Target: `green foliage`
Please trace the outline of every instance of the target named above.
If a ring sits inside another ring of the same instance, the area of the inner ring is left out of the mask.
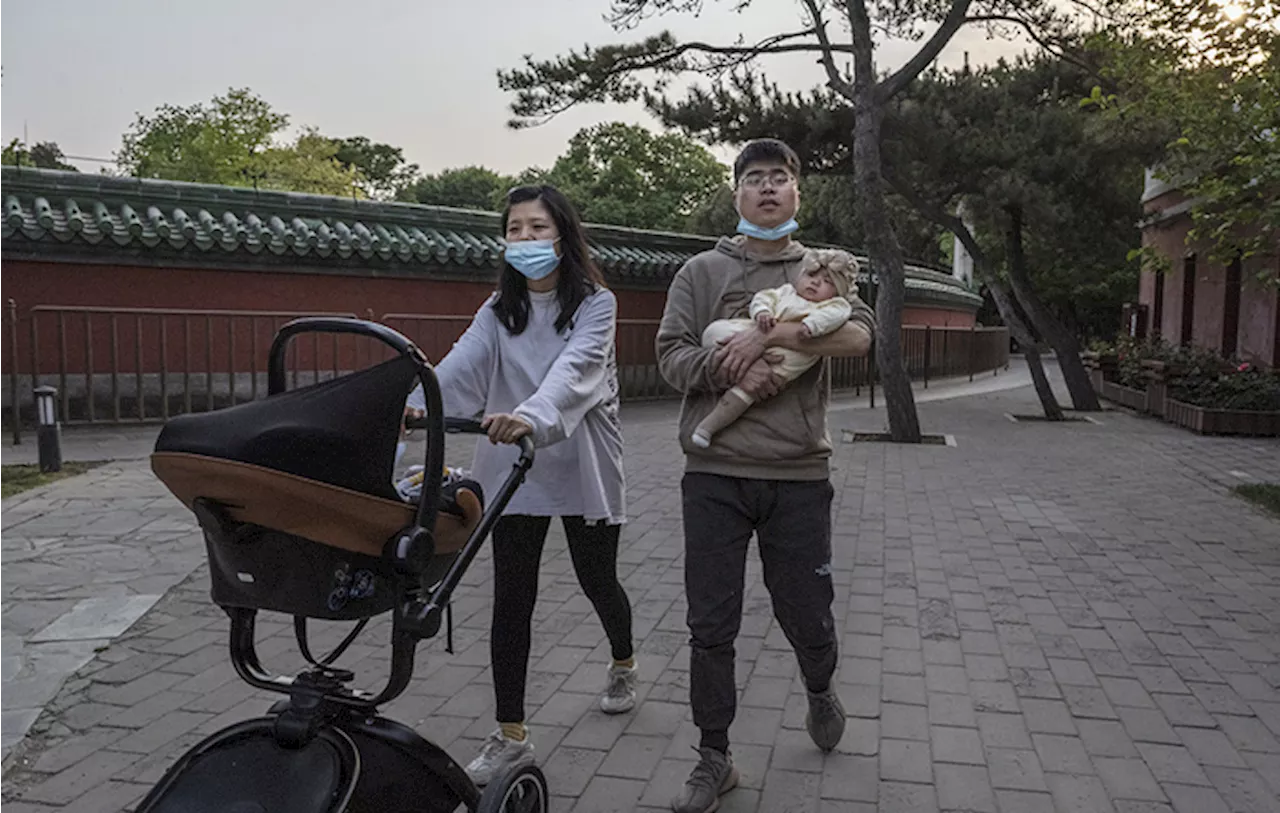
[[[734,234],[740,216],[735,209],[733,188],[725,182],[700,203],[689,217],[685,225],[685,231],[695,234],[712,236]]]
[[[1084,12],[1072,5],[1039,0],[1011,3],[1006,0],[884,0],[859,4],[848,0],[802,0],[798,24],[756,40],[730,30],[721,42],[681,41],[668,30],[632,42],[590,45],[548,59],[525,55],[519,67],[498,71],[498,87],[512,94],[510,127],[534,127],[577,105],[610,102],[624,104],[640,101],[659,109],[669,101],[667,94],[677,77],[699,75],[718,81],[752,67],[764,56],[795,53],[820,66],[819,73],[834,92],[851,100],[859,79],[877,88],[876,103],[890,100],[937,56],[957,30],[967,24],[982,28],[989,36],[1010,37],[1016,32],[1029,32],[1033,40],[1051,49],[1081,24]],[[699,15],[704,4],[698,0],[611,0],[607,19],[617,31],[631,31],[643,21],[670,14]],[[922,42],[916,55],[894,73],[882,77],[875,69],[873,53],[873,37]],[[1131,0],[1099,0],[1088,6],[1089,19],[1131,23]],[[686,101],[706,106],[712,95],[693,88]],[[850,61],[868,74],[860,78],[844,71]],[[813,109],[797,96],[798,108]]]
[[[607,123],[578,131],[550,170],[532,167],[513,177],[477,166],[450,169],[421,178],[401,191],[398,199],[426,204],[488,210],[501,210],[508,190],[516,186],[550,183],[561,189],[577,207],[584,221],[637,228],[679,231],[722,215],[714,206],[725,186],[726,171],[704,147],[679,134],[654,134],[644,128],[620,123]]]
[[[309,128],[302,132],[294,142],[285,146],[272,146],[258,154],[247,171],[248,175],[259,187],[306,192],[323,195],[364,197],[363,180],[359,172],[337,160],[338,145],[332,140]]]
[[[19,139],[15,138],[5,147],[0,155],[0,163],[7,165],[17,165],[69,171],[79,171],[76,167],[63,161],[64,154],[56,142],[39,142],[29,148]]]
[[[215,97],[211,103],[187,106],[161,105],[150,117],[140,114],[125,135],[117,158],[122,171],[131,176],[228,185],[244,185],[255,167],[257,157],[271,146],[273,138],[288,125],[288,116],[275,112],[267,102],[246,89],[231,89],[226,95]]]
[[[1208,408],[1257,411],[1280,411],[1280,374],[1262,370],[1251,365],[1243,365],[1237,370],[1213,376],[1181,376],[1169,388],[1170,397],[1188,404]]]
[[[705,89],[694,87],[681,102],[653,98],[651,108],[665,124],[710,143],[740,146],[756,138],[776,137],[793,146],[801,160],[802,168],[798,239],[810,242],[823,242],[864,249],[868,237],[858,210],[858,191],[853,179],[851,140],[853,116],[849,103],[831,91],[815,90],[809,93],[787,93],[750,72],[739,72]],[[891,198],[889,205],[895,231],[907,257],[930,263],[950,262],[941,246],[942,230],[901,201]],[[702,233],[731,233],[737,218],[730,201],[719,205],[721,229],[692,228]]]
[[[1079,100],[1094,82],[1097,53],[1077,48],[1064,57],[1025,58],[974,71],[930,72],[917,79],[890,108],[885,125],[885,156],[896,182],[945,212],[963,202],[965,217],[987,256],[996,264],[1004,259],[1003,235],[1008,207],[1018,207],[1025,217],[1025,251],[1034,289],[1053,314],[1078,336],[1091,337],[1112,335],[1121,304],[1133,296],[1139,268],[1128,256],[1138,242],[1144,167],[1160,149],[1161,137],[1149,128],[1118,129],[1101,125],[1096,109],[1080,107]]]
[[[397,196],[399,200],[424,204],[493,211],[501,209],[507,191],[518,182],[514,179],[478,165],[444,170],[439,173],[425,176],[400,190]]]
[[[46,473],[41,472],[38,465],[25,464],[5,465],[0,470],[0,492],[5,499],[29,490],[50,484],[63,479],[81,474],[102,465],[103,461],[84,462],[64,461],[59,472]]]
[[[1098,345],[1093,349],[1105,355],[1114,354],[1117,366],[1116,379],[1121,385],[1136,388],[1144,388],[1148,379],[1148,362],[1158,362],[1168,387],[1169,396],[1185,403],[1208,408],[1267,411],[1280,409],[1280,372],[1265,370],[1236,359],[1226,359],[1213,351],[1189,345],[1176,345],[1158,340],[1136,341],[1125,336],[1112,345]]]
[[[758,137],[780,138],[795,150],[807,174],[852,177],[852,153],[853,107],[843,98],[828,89],[820,88],[807,92],[786,92],[753,71],[739,70],[704,87],[693,85],[683,99],[674,100],[654,95],[649,96],[648,107],[664,124],[708,143],[740,146]]]
[[[1115,92],[1092,91],[1081,103],[1102,108],[1113,127],[1130,127],[1136,122],[1164,122],[1168,128],[1166,150],[1159,163],[1158,175],[1192,199],[1193,233],[1188,240],[1209,245],[1215,260],[1224,264],[1237,256],[1280,252],[1280,80],[1280,7],[1269,0],[1245,0],[1225,6],[1206,0],[1185,0],[1160,4],[1168,12],[1161,25],[1141,37],[1097,36],[1098,47],[1109,54],[1104,76]],[[1271,270],[1271,281],[1280,282]]]
[[[1280,518],[1280,483],[1248,483],[1231,487],[1231,491],[1237,495]]]
[[[370,198],[387,199],[396,197],[401,190],[415,181],[419,170],[419,165],[405,162],[402,148],[382,143],[374,143],[364,135],[333,140],[337,148],[334,157],[342,166],[358,171],[361,177],[360,186]]]
[[[727,171],[706,148],[689,138],[678,134],[655,134],[643,127],[613,121],[582,130],[570,140],[568,150],[558,159],[546,177],[576,203],[584,220],[639,228],[678,231],[685,227],[691,215],[726,182]]]
[[[225,96],[214,97],[210,103],[187,106],[161,105],[150,117],[140,114],[125,135],[117,159],[122,172],[131,176],[235,186],[250,186],[325,194],[363,196],[359,171],[336,160],[338,144],[312,130],[305,130],[291,143],[280,144],[277,138],[288,125],[289,117],[273,110],[270,104],[247,89],[230,89]]]

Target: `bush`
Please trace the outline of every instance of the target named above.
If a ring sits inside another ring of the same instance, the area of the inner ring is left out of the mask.
[[[1243,364],[1228,373],[1214,374],[1198,370],[1194,373],[1180,376],[1171,381],[1169,393],[1172,398],[1182,402],[1206,408],[1257,411],[1280,411],[1280,374],[1264,371],[1248,364]]]
[[[1261,370],[1250,364],[1224,359],[1215,352],[1192,346],[1180,346],[1158,341],[1137,341],[1123,336],[1114,346],[1099,345],[1090,348],[1102,355],[1114,353],[1117,365],[1116,383],[1136,389],[1145,388],[1148,378],[1143,362],[1154,361],[1163,363],[1165,380],[1169,388],[1169,396],[1179,401],[1206,408],[1263,411],[1280,410],[1280,372]]]

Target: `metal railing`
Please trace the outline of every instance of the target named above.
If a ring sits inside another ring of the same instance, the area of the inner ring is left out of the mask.
[[[265,354],[277,329],[289,320],[306,315],[355,316],[351,313],[272,311],[36,306],[22,319],[12,299],[7,307],[10,420],[15,444],[19,441],[25,411],[30,413],[32,388],[51,383],[59,392],[59,419],[65,424],[117,424],[162,421],[178,414],[213,410],[266,395]],[[928,384],[931,379],[997,370],[1008,364],[1009,346],[1006,328],[952,328],[903,326],[904,361],[912,378]],[[327,380],[385,359],[388,353],[382,345],[354,336],[318,333],[291,346],[289,364],[290,387]],[[665,398],[677,395],[659,373],[654,351],[658,319],[619,319],[616,340],[621,397],[628,400]],[[432,359],[442,359],[469,324],[471,315],[384,313],[379,321],[406,334]],[[866,358],[833,359],[829,370],[833,389],[859,391],[876,386],[874,353]]]

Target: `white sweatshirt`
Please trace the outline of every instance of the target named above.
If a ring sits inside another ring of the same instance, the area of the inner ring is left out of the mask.
[[[478,420],[486,414],[511,413],[531,423],[538,453],[526,480],[505,509],[504,514],[542,516],[578,516],[611,524],[625,523],[625,497],[615,344],[617,302],[613,292],[602,288],[585,299],[562,334],[554,330],[559,308],[555,292],[529,292],[531,309],[525,332],[512,336],[500,322],[492,307],[496,294],[481,306],[467,330],[435,368],[447,416]],[[495,495],[519,453],[514,445],[494,445],[482,437],[477,444],[472,474],[489,496]],[[425,409],[420,385],[409,395],[408,406]]]
[[[762,290],[755,294],[750,304],[749,315],[753,319],[765,312],[771,313],[778,322],[800,322],[808,328],[811,337],[816,338],[833,332],[844,325],[851,318],[852,306],[848,299],[838,295],[830,299],[817,302],[807,300],[800,296],[791,284],[785,284],[777,288]]]

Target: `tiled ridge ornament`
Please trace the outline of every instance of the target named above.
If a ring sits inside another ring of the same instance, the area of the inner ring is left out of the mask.
[[[0,227],[6,259],[67,259],[112,256],[141,260],[224,266],[301,265],[324,267],[375,267],[390,271],[440,273],[490,279],[501,261],[498,213],[297,193],[5,166],[1,172],[4,212]],[[713,247],[717,238],[588,224],[588,238],[594,256],[609,282],[664,289],[680,266],[693,255]],[[907,303],[975,310],[982,300],[946,273],[915,264],[907,266]]]

